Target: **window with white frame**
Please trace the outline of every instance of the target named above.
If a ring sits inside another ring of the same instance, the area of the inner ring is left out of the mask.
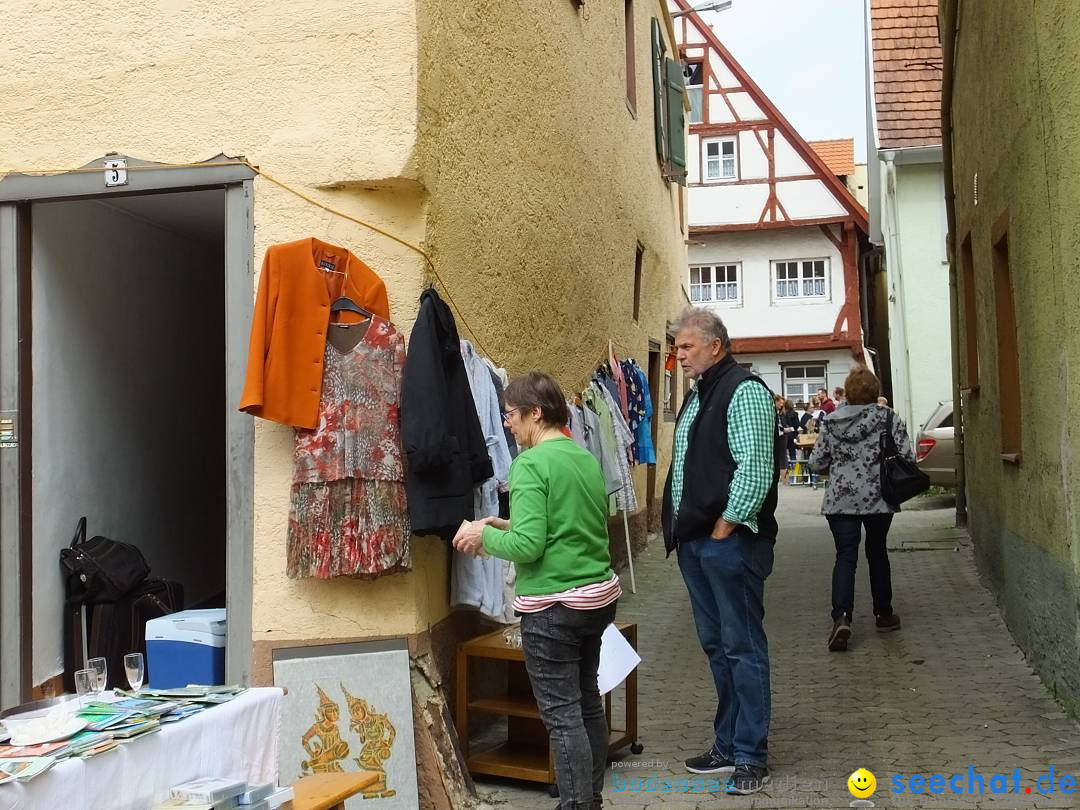
[[[829,295],[829,259],[808,259],[801,260],[773,261],[774,275],[774,291],[776,300],[786,300],[827,299]]]
[[[683,70],[685,81],[685,87],[690,105],[689,124],[695,124],[704,123],[704,112],[703,63],[698,61],[686,63]]]
[[[718,265],[690,266],[690,300],[695,303],[741,303],[740,264],[734,263]]]
[[[821,363],[801,365],[786,365],[782,366],[783,378],[783,390],[785,398],[796,402],[809,403],[811,396],[822,388],[826,388],[826,365]]]
[[[735,138],[724,138],[722,139],[712,139],[704,141],[704,151],[705,181],[720,181],[737,179],[737,151]]]

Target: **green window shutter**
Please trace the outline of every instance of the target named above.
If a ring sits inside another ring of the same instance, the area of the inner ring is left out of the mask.
[[[685,185],[687,172],[684,104],[685,93],[682,66],[677,60],[666,58],[665,63],[665,87],[666,95],[668,164],[672,177],[680,184]]]
[[[664,47],[659,20],[654,17],[651,21],[651,29],[652,51],[654,122],[657,154],[662,164],[667,165],[667,138],[665,122],[665,97],[663,72]]]

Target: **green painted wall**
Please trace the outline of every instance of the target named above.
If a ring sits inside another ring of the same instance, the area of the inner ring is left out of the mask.
[[[973,534],[981,568],[997,593],[1010,628],[1048,684],[1074,706],[1080,699],[1077,580],[1080,558],[1077,517],[1080,512],[1080,490],[1073,465],[1080,459],[1080,423],[1076,414],[1080,391],[1080,300],[1074,290],[1080,260],[1080,86],[1075,73],[1080,60],[1080,18],[1073,0],[1048,0],[1019,4],[1002,0],[961,3],[954,71],[952,114],[957,243],[970,231],[974,261],[981,390],[966,403],[967,470]],[[1022,462],[1016,466],[1000,459],[999,385],[991,256],[991,227],[1005,210],[1009,217],[1009,257],[1017,323],[1022,423]]]
[[[939,163],[896,166],[896,191],[902,275],[899,281],[904,303],[902,315],[906,333],[907,392],[894,391],[894,404],[913,432],[930,416],[940,402],[952,399],[952,374],[949,317],[948,267],[945,250],[944,191],[942,167]],[[903,347],[893,344],[892,354],[894,358],[904,357]],[[886,263],[892,268],[887,252]]]

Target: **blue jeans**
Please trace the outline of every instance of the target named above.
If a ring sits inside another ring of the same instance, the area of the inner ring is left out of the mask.
[[[773,567],[773,543],[741,526],[730,537],[719,541],[710,537],[678,544],[679,566],[689,593],[700,643],[708,658],[714,679],[718,703],[714,720],[715,748],[720,755],[736,763],[763,767],[767,765],[767,743],[771,711],[770,672],[767,640],[764,628],[764,582]]]
[[[602,793],[609,743],[609,730],[597,679],[602,633],[615,618],[616,603],[593,610],[578,610],[556,604],[540,612],[523,614],[521,620],[522,644],[526,667],[543,722],[549,732],[562,808],[569,810],[592,810],[594,794]]]
[[[887,616],[893,614],[892,601],[891,570],[887,549],[887,537],[893,518],[891,513],[864,515],[850,515],[832,514],[826,516],[834,538],[836,554],[832,580],[832,618],[836,620],[846,613],[849,619],[853,616],[857,561],[863,527],[866,535],[865,552],[868,564],[874,615]]]

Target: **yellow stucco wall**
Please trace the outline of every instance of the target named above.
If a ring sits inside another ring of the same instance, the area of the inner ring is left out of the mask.
[[[192,162],[223,153],[242,156],[310,195],[428,247],[480,342],[512,372],[547,367],[569,388],[577,387],[610,336],[645,365],[649,336],[663,343],[665,321],[679,310],[685,249],[679,223],[677,188],[662,181],[654,155],[648,18],[662,14],[660,3],[641,3],[636,27],[638,117],[631,116],[624,101],[622,12],[590,3],[582,14],[567,0],[450,3],[319,0],[260,3],[239,14],[211,2],[141,4],[73,2],[49,9],[31,0],[5,3],[6,32],[0,48],[0,169],[75,167],[111,151],[157,162]],[[256,422],[254,637],[260,640],[398,635],[421,631],[447,614],[446,547],[431,539],[414,539],[414,573],[372,581],[292,582],[284,575],[284,542],[291,471],[292,432],[287,427]],[[255,183],[255,265],[269,245],[309,235],[342,244],[367,261],[386,281],[393,320],[407,334],[426,276],[416,254],[257,179]],[[635,244],[645,245],[641,320],[631,321]],[[658,477],[662,486],[671,427],[661,422]],[[635,473],[640,496],[646,491],[644,468]]]
[[[635,2],[636,116],[627,106],[623,3],[587,3],[583,12],[567,0],[475,0],[466,9],[436,0],[420,0],[420,176],[431,195],[427,234],[437,264],[481,342],[513,373],[535,368],[550,371],[568,391],[577,390],[600,361],[610,337],[647,370],[649,338],[664,344],[666,323],[686,302],[679,282],[686,264],[685,238],[679,220],[679,186],[663,181],[655,154],[650,37],[651,17],[665,21],[662,2]],[[658,489],[662,488],[671,446],[671,425],[660,416]],[[644,245],[640,318],[633,321],[635,248]],[[644,506],[646,470],[635,470],[639,498]]]

